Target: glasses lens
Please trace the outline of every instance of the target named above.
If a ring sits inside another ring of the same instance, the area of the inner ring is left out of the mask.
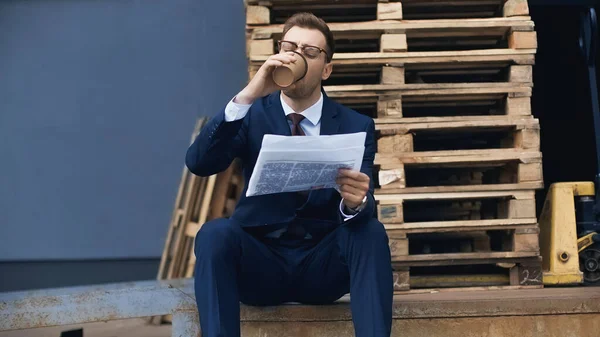
[[[304,50],[305,55],[309,57],[314,58],[318,57],[320,53],[320,49],[315,47],[305,47]]]
[[[280,44],[280,49],[283,51],[292,51],[297,49],[297,47],[294,43],[283,41]]]

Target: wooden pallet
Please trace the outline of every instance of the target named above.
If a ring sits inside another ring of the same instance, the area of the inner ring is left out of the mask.
[[[486,149],[482,150],[470,150],[415,152],[409,152],[393,154],[377,153],[374,161],[376,193],[380,194],[452,192],[483,191],[494,190],[521,190],[538,189],[543,187],[543,179],[542,160],[540,152],[524,152],[517,149]]]
[[[541,256],[525,257],[472,258],[468,260],[454,260],[452,265],[435,264],[422,267],[415,266],[409,267],[402,265],[394,264],[394,294],[407,294],[437,292],[469,291],[480,290],[498,290],[543,288],[543,278]]]
[[[246,0],[246,25],[263,25],[273,23],[282,23],[295,12],[304,11],[309,11],[322,18],[327,22],[350,22],[380,20],[403,20],[458,18],[462,19],[469,18],[481,18],[523,16],[529,15],[529,9],[526,0],[464,0],[460,1],[434,0],[423,1],[419,0],[387,1],[367,0],[306,0],[301,2],[288,0]]]
[[[334,35],[335,43],[335,55],[365,52],[407,52],[475,50],[496,49],[537,49],[537,42],[533,22],[525,18],[503,18],[495,19],[441,20],[403,21],[379,21],[327,24]],[[277,52],[277,46],[276,41],[282,38],[283,25],[271,25],[258,27],[249,27],[247,31],[248,38],[247,55],[251,58],[256,58],[262,55],[271,55]]]
[[[535,190],[484,190],[472,192],[440,192],[422,193],[388,194],[375,193],[375,198],[377,202],[377,217],[383,223],[389,226],[396,224],[401,225],[403,229],[411,229],[411,226],[434,228],[438,231],[442,231],[446,228],[466,227],[478,229],[482,226],[493,228],[501,228],[508,225],[519,225],[536,223]]]
[[[239,162],[235,161],[229,168],[224,171],[209,177],[202,177],[194,175],[185,166],[183,170],[162,256],[157,277],[159,279],[169,279],[192,276],[194,263],[193,252],[193,244],[194,238],[201,225],[209,220],[228,216],[233,212],[236,203],[243,190],[243,181],[240,171]],[[191,139],[192,142],[206,122],[206,118],[200,118],[197,123]]]
[[[410,120],[405,124],[402,119],[387,118],[375,119],[377,138],[377,149],[379,153],[402,153],[431,151],[472,150],[508,148],[533,151],[539,151],[540,147],[539,132],[539,120],[532,118],[513,118],[502,117],[473,120],[456,120],[449,118],[431,122],[417,122]]]
[[[489,49],[483,50],[448,51],[402,52],[369,52],[334,54],[333,61],[333,77],[327,81],[334,84],[341,84],[339,90],[346,84],[380,84],[403,85],[407,87],[419,88],[418,84],[458,83],[471,81],[484,82],[531,83],[531,67],[510,67],[518,65],[525,66],[534,64],[535,49]],[[250,57],[249,78],[253,77],[260,67],[269,56],[264,55]]]
[[[440,262],[444,264],[444,260],[451,260],[472,259],[475,255],[479,258],[487,258],[492,259],[498,257],[508,258],[517,257],[535,256],[539,255],[539,243],[538,239],[539,229],[537,224],[531,219],[518,221],[521,223],[511,224],[508,220],[503,224],[495,226],[489,226],[484,222],[478,225],[463,226],[458,222],[442,223],[438,226],[434,223],[404,224],[385,225],[390,241],[390,248],[392,256],[392,263],[405,264],[432,262]]]
[[[438,117],[504,116],[531,116],[531,87],[526,86],[508,85],[501,83],[492,84],[461,84],[429,85],[430,89],[424,89],[423,85],[413,85],[408,88],[404,85],[373,85],[335,86],[323,87],[329,97],[359,112],[372,117],[415,118],[416,121],[423,122],[436,121]]]

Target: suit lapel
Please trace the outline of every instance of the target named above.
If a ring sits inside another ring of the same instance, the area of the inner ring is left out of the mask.
[[[321,124],[320,135],[330,135],[337,134],[340,126],[340,122],[337,118],[338,113],[337,108],[334,103],[326,94],[322,89],[323,97],[323,104],[321,120]]]
[[[268,117],[269,115],[268,121],[271,125],[274,134],[281,135],[291,136],[291,130],[284,112],[280,99],[280,91],[277,91],[269,96],[265,107]]]

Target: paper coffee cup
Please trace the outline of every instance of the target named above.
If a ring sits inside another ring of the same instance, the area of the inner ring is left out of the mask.
[[[299,53],[294,51],[294,55],[297,61],[292,63],[276,67],[272,74],[274,82],[279,86],[284,88],[289,86],[301,79],[305,76],[308,70],[308,65],[306,60],[304,56]]]

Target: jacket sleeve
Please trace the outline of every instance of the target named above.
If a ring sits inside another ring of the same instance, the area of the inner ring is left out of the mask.
[[[233,160],[237,157],[243,158],[245,152],[247,141],[247,118],[244,118],[229,122],[225,121],[225,109],[223,109],[208,122],[202,129],[194,141],[187,150],[185,161],[188,168],[191,172],[199,176],[209,176],[223,171],[229,167]]]
[[[361,172],[365,173],[370,178],[369,188],[367,195],[367,202],[365,208],[363,209],[354,216],[346,221],[347,224],[358,222],[359,224],[367,221],[371,218],[375,216],[376,205],[374,197],[374,188],[373,169],[376,150],[375,131],[375,125],[373,120],[371,119],[365,131],[366,131],[365,150],[361,167]]]

